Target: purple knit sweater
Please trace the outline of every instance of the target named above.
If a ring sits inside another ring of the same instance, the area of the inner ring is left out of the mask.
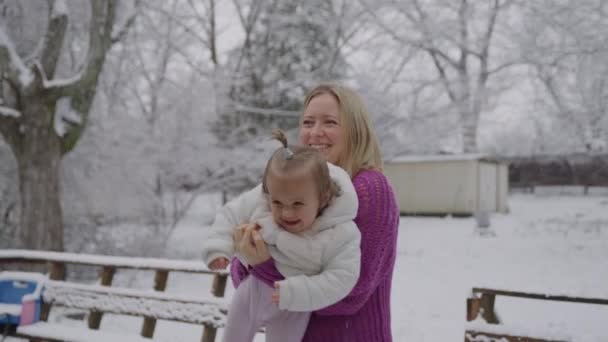
[[[313,312],[303,342],[337,342],[341,341],[356,342],[377,342],[392,341],[391,329],[390,300],[392,276],[396,254],[396,247],[399,218],[399,210],[391,187],[386,178],[381,172],[372,170],[363,170],[352,179],[359,199],[359,207],[355,221],[361,232],[361,270],[359,280],[349,295],[337,303],[323,309]],[[248,270],[255,276],[270,286],[276,281],[283,279],[276,267],[273,260],[269,260]],[[238,260],[234,259],[231,265],[231,275],[236,288],[249,272]]]

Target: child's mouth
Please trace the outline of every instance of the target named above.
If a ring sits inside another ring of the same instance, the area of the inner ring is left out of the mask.
[[[297,224],[298,222],[299,224],[299,220],[283,220],[283,223],[288,226],[292,226]]]

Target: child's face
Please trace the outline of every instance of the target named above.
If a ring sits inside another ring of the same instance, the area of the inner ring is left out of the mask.
[[[309,173],[303,172],[298,175],[276,175],[270,172],[267,176],[268,199],[274,221],[285,230],[294,233],[300,233],[310,228],[315,220],[319,211],[320,203],[317,187]]]

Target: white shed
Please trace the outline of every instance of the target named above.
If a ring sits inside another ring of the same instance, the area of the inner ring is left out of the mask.
[[[504,213],[508,211],[507,199],[508,195],[508,167],[506,163],[478,154],[462,154],[458,155],[445,155],[411,156],[398,157],[386,162],[384,169],[385,173],[392,183],[402,214],[441,215],[445,214],[466,215],[472,215],[477,211],[500,212]]]

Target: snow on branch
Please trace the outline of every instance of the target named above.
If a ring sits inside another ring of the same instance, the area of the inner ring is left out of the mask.
[[[0,25],[0,50],[4,47],[7,51],[11,64],[17,73],[17,77],[22,86],[26,87],[33,81],[34,77],[23,61],[18,54],[14,46],[12,41],[6,33],[3,27]]]
[[[21,116],[21,112],[12,108],[4,106],[0,106],[0,116],[5,115],[3,116],[15,117],[19,117]]]
[[[84,73],[82,69],[74,75],[70,77],[66,78],[59,78],[48,80],[45,73],[41,66],[39,66],[42,76],[43,87],[48,89],[66,87],[77,84],[82,78]]]
[[[81,115],[72,108],[71,103],[71,98],[67,97],[63,97],[57,101],[56,109],[54,119],[54,127],[55,131],[58,136],[63,137],[68,131],[70,125],[79,125],[82,123],[82,119]]]
[[[67,16],[68,14],[68,7],[65,0],[55,0],[53,6],[51,14],[51,18],[56,18],[62,16]]]

